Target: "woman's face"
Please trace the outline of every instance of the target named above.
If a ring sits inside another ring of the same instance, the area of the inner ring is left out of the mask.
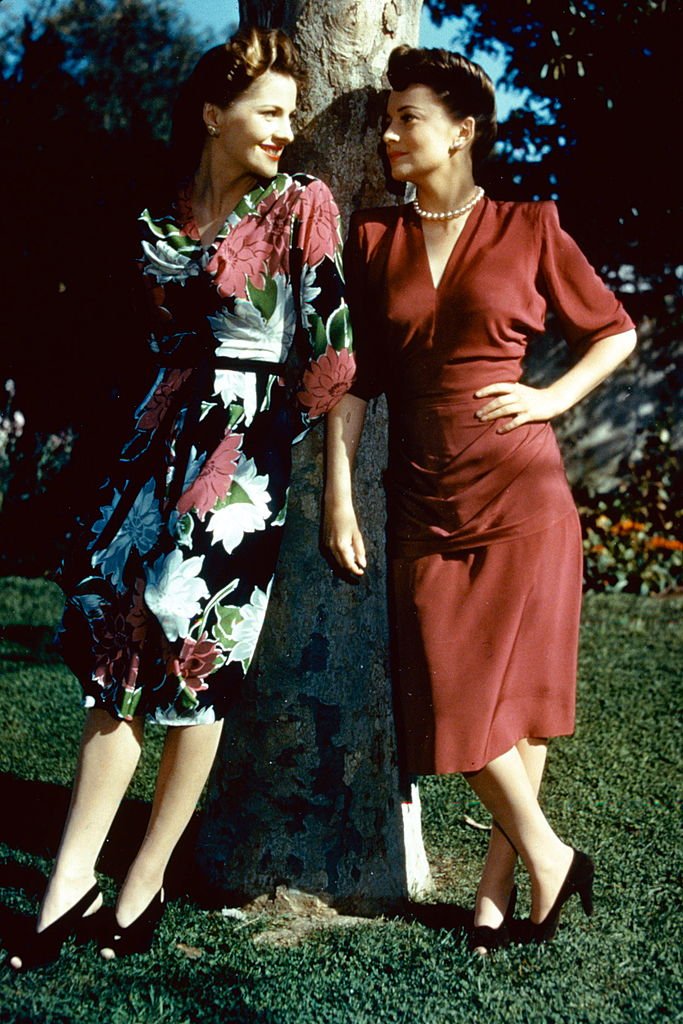
[[[460,138],[464,123],[455,121],[434,91],[427,85],[415,84],[402,91],[392,91],[388,101],[383,139],[393,178],[398,181],[410,181],[417,184],[435,172],[451,168],[451,156],[449,149],[452,143]]]
[[[226,160],[238,174],[246,173],[270,178],[277,172],[278,164],[284,148],[293,138],[291,119],[296,107],[297,89],[295,81],[288,75],[268,70],[256,79],[226,109],[205,103],[204,112],[205,123],[216,126],[218,134],[209,141],[212,146],[218,147]]]

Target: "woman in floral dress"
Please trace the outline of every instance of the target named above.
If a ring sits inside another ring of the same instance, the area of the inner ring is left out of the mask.
[[[176,152],[197,171],[183,183],[173,202],[141,213],[141,275],[151,303],[150,344],[159,368],[133,419],[129,438],[79,538],[81,550],[66,561],[61,582],[67,596],[60,637],[64,658],[82,683],[88,713],[71,808],[35,932],[11,962],[17,968],[56,957],[65,937],[93,916],[102,902],[95,880],[95,863],[139,758],[144,720],[173,727],[168,729],[148,831],[121,890],[109,932],[99,942],[107,958],[147,947],[163,908],[163,875],[172,851],[191,817],[215,756],[222,722],[251,662],[265,615],[286,514],[292,446],[350,387],[354,368],[341,271],[338,208],[325,184],[308,176],[278,173],[278,161],[289,140],[300,72],[296,50],[280,30],[250,29],[204,55],[187,84],[176,111]]]

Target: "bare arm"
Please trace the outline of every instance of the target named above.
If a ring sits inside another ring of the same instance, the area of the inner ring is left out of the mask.
[[[476,392],[475,397],[498,396],[479,410],[476,415],[483,421],[512,417],[508,422],[498,428],[499,433],[508,432],[526,423],[547,421],[571,408],[604,380],[630,355],[636,344],[636,334],[633,329],[601,339],[594,343],[572,368],[546,388],[534,388],[518,383],[503,382],[489,385]]]
[[[348,393],[326,415],[326,476],[323,506],[323,526],[322,535],[324,544],[342,568],[358,576],[362,575],[366,566],[365,548],[353,505],[352,475],[358,446],[363,428],[367,402]]]

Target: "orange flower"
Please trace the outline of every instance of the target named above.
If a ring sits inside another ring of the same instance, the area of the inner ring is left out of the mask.
[[[647,525],[643,523],[635,522],[629,519],[623,519],[610,528],[610,533],[611,532],[617,535],[624,535],[633,532],[643,532],[647,530]]]
[[[651,550],[656,549],[662,549],[674,551],[683,551],[683,542],[675,539],[660,537],[654,537],[647,541],[647,548]]]

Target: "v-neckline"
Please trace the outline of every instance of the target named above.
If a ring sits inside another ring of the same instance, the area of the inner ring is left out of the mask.
[[[227,216],[211,241],[206,244],[202,243],[198,226],[195,219],[192,197],[192,179],[187,179],[181,186],[177,199],[178,207],[182,220],[181,226],[184,233],[198,243],[198,247],[202,254],[214,255],[222,243],[232,230],[246,215],[255,213],[258,205],[266,196],[270,187],[274,185],[277,176],[269,180],[258,179],[253,189],[243,195],[232,210]],[[255,198],[256,193],[261,193]]]
[[[423,229],[422,221],[411,205],[411,211],[416,222],[416,227],[420,238],[423,258],[427,276],[434,294],[437,295],[447,275],[455,258],[455,254],[461,250],[464,244],[463,240],[471,234],[476,221],[480,220],[487,199],[485,195],[480,202],[467,216],[461,232],[454,241],[445,263],[439,280],[435,283],[432,271],[427,244]]]

